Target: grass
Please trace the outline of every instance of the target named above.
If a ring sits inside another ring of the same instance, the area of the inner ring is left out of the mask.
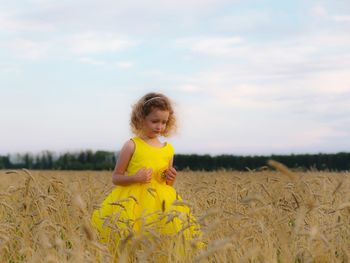
[[[157,235],[130,235],[121,240],[120,248],[101,244],[94,229],[90,225],[90,217],[93,210],[100,203],[113,187],[110,172],[30,171],[25,170],[13,171],[0,171],[0,262],[146,262],[150,261],[165,262],[350,262],[350,173],[317,172],[294,173],[279,163],[270,162],[277,171],[267,170],[263,171],[235,172],[222,171],[212,172],[180,172],[174,187],[191,208],[203,231],[203,240],[207,245],[202,248],[196,248],[193,242],[186,243],[180,235],[170,238]],[[177,248],[180,243],[185,249],[185,254],[179,254]]]

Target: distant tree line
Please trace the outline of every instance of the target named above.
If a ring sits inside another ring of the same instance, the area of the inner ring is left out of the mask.
[[[207,155],[176,155],[174,161],[175,164],[179,170],[187,169],[192,170],[203,170],[208,171],[220,169],[244,171],[245,170],[255,170],[262,169],[267,166],[267,161],[271,159],[282,163],[291,169],[306,170],[314,169],[319,170],[350,171],[350,153],[340,152],[342,153],[330,154],[321,154],[323,153],[315,154],[280,155],[260,156],[246,156],[224,155],[213,156]]]
[[[117,155],[113,152],[103,151],[94,151],[89,150],[85,151],[81,151],[76,153],[65,153],[58,155],[54,153],[49,151],[45,151],[37,155],[30,154],[30,153],[10,155],[4,156],[0,156],[0,169],[14,169],[25,168],[29,169],[52,170],[109,170],[114,168],[117,159]]]
[[[174,156],[174,166],[179,170],[183,170],[187,169],[196,171],[200,170],[209,171],[223,169],[240,171],[262,169],[270,158],[284,164],[292,169],[310,170],[308,169],[343,171],[350,171],[350,153],[341,152],[334,154],[311,154],[256,156],[216,155],[218,156],[190,154],[192,155],[178,154]],[[21,168],[47,170],[113,170],[119,153],[104,151],[94,151],[88,150],[74,153],[64,153],[58,155],[49,151],[45,151],[39,154],[35,155],[29,153],[12,155],[0,156],[0,169],[17,169]]]

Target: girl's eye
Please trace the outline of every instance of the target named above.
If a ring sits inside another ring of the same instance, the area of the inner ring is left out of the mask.
[[[167,121],[153,120],[154,121],[150,121],[154,124],[158,123],[167,124]]]

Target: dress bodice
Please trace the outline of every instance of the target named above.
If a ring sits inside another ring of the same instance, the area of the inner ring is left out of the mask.
[[[161,183],[165,183],[165,179],[162,179],[162,175],[163,171],[167,169],[172,158],[174,154],[174,150],[171,144],[166,142],[164,146],[160,148],[161,147],[156,147],[149,144],[140,138],[139,137],[135,137],[131,139],[135,144],[135,150],[130,161],[128,165],[127,172],[128,175],[132,175],[136,173],[140,169],[144,167],[147,168],[152,168],[153,171],[152,176],[152,180],[155,179]]]

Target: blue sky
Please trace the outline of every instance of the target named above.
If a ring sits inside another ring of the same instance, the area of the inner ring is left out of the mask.
[[[220,154],[282,154],[350,151],[350,1],[258,1],[219,0],[135,1],[66,1],[40,0],[6,1],[0,0],[0,119],[1,123],[0,154],[49,150],[59,152],[89,149],[118,150],[131,135],[128,122],[131,106],[140,96],[150,91],[163,92],[175,102],[179,123],[179,132],[170,139],[177,153]]]

